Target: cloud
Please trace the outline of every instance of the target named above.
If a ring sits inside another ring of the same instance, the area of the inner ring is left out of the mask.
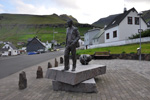
[[[133,7],[139,12],[143,11],[148,10],[150,9],[149,7],[150,3],[150,0],[125,0],[125,5],[127,8],[128,9],[132,8]]]
[[[4,6],[0,4],[0,12],[4,12],[3,8]]]
[[[31,14],[44,15],[48,15],[54,13],[55,13],[59,14],[60,12],[60,10],[56,8],[50,7],[46,7],[44,4],[40,3],[42,4],[38,3],[36,4],[26,3],[22,1],[24,0],[13,0],[13,2],[16,8],[16,13],[25,14]]]
[[[67,8],[78,9],[80,7],[77,5],[77,1],[79,0],[53,0],[53,2],[57,3],[55,4],[61,7]]]
[[[127,2],[137,3],[140,2],[150,3],[150,0],[124,0]]]
[[[5,1],[5,3],[3,2],[0,4],[4,4],[2,5],[0,5],[0,12],[18,13],[21,14],[28,14],[45,15],[49,15],[55,13],[59,15],[62,14],[72,15],[74,17],[81,23],[92,23],[100,19],[101,18],[109,16],[109,15],[122,13],[124,8],[124,2],[127,9],[127,10],[133,7],[138,11],[142,11],[147,10],[149,9],[150,1],[150,0],[125,0],[125,3],[124,0],[6,0],[0,0],[1,1]],[[4,5],[4,7],[2,6]]]

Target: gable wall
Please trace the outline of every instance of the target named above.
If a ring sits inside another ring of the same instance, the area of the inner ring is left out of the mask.
[[[35,39],[31,41],[27,46],[27,52],[33,52],[33,51],[37,52],[37,50],[42,49],[46,50],[45,49],[45,48],[41,43],[40,44],[38,40]]]
[[[132,36],[134,34],[138,33],[138,29],[140,28],[140,25],[135,25],[135,17],[139,17],[136,11],[133,12],[132,10],[122,21],[119,26],[119,28],[120,34],[119,32],[120,35],[119,40],[125,40]],[[146,30],[147,28],[147,27],[146,23],[142,20],[141,21],[141,25],[143,30]],[[132,24],[128,24],[128,18],[129,16],[132,17]]]
[[[104,35],[105,39],[106,44],[108,42],[112,42],[120,40],[119,39],[119,30],[117,25],[116,27],[108,29],[109,30],[105,30],[105,37]],[[117,37],[114,38],[113,35],[113,31],[117,31]],[[106,39],[106,34],[109,33],[109,39]]]
[[[84,35],[85,46],[86,45],[92,45],[92,40],[97,33],[101,31],[99,29],[95,29],[97,30],[89,31]]]

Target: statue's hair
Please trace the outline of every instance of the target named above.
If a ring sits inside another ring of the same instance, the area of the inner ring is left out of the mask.
[[[67,23],[70,22],[73,24],[73,22],[70,18],[68,21],[67,19]]]

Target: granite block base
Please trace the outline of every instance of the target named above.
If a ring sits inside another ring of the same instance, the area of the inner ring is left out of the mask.
[[[72,85],[60,82],[56,81],[52,81],[53,89],[53,90],[57,91],[61,91],[76,92],[89,93],[93,93],[97,92],[97,88],[96,83],[93,77],[92,79],[90,79],[76,85]]]

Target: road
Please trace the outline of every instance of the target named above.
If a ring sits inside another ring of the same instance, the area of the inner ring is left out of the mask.
[[[30,67],[32,66],[48,60],[53,59],[56,57],[63,55],[63,51],[55,51],[57,52],[52,52],[40,54],[32,55],[21,55],[17,56],[5,57],[0,57],[0,79],[15,73],[16,72],[17,72],[25,68]]]

